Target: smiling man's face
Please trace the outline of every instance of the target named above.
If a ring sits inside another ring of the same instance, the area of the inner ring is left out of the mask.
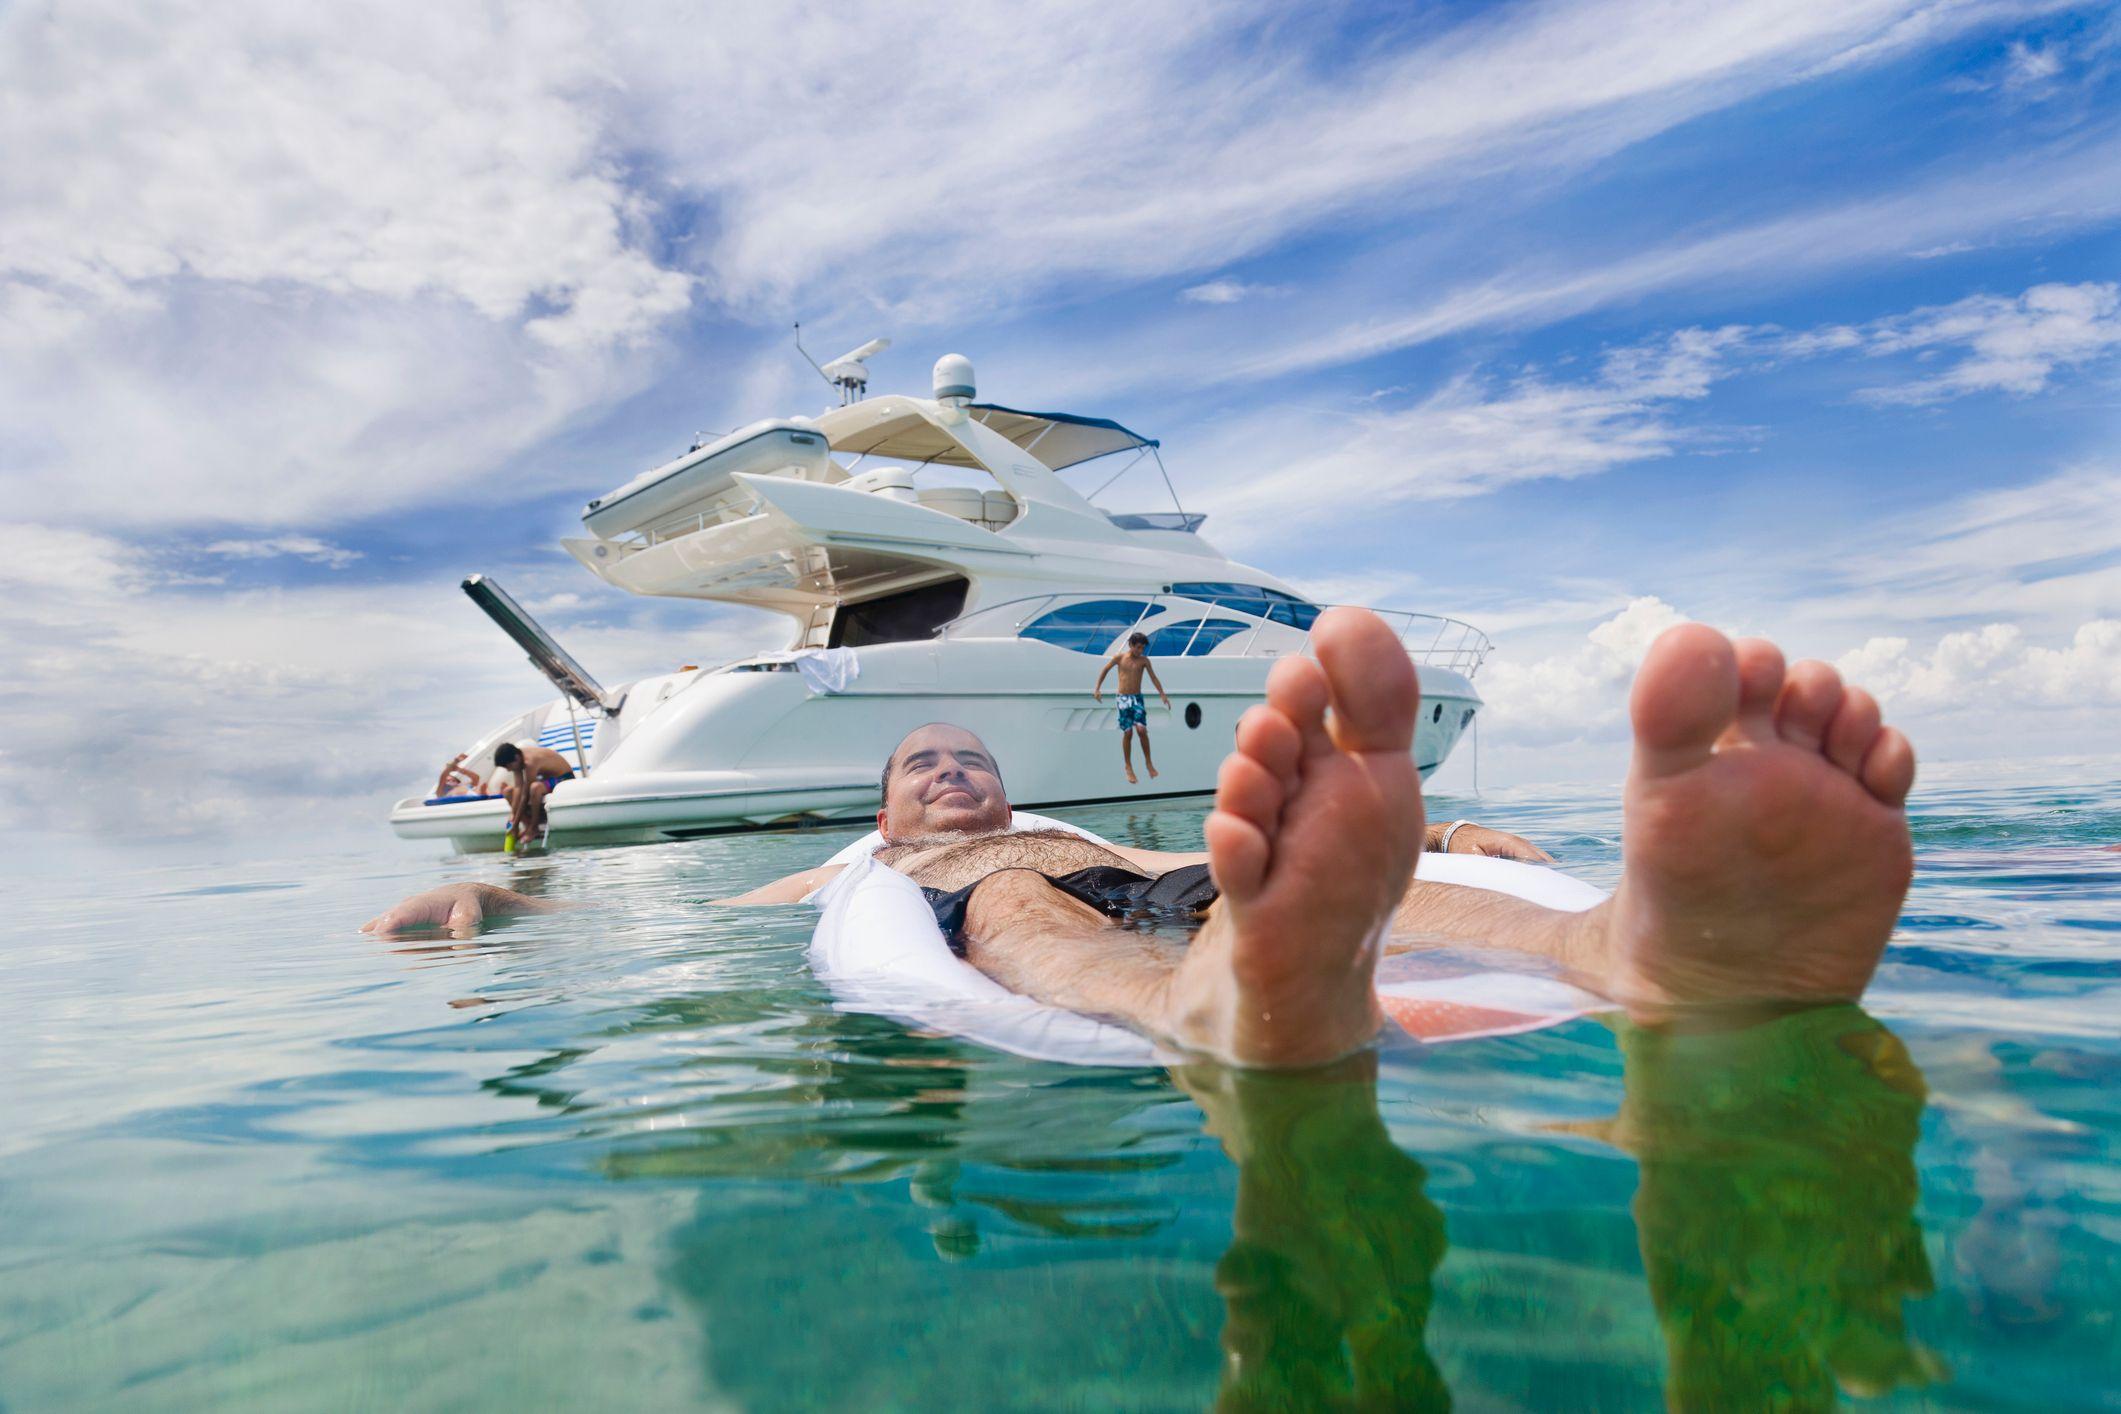
[[[929,724],[906,736],[892,755],[877,826],[887,840],[900,841],[942,834],[1006,831],[1012,816],[995,762],[982,741],[967,730],[945,724]]]

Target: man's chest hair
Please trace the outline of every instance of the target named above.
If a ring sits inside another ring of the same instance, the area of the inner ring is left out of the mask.
[[[1040,830],[989,835],[945,842],[917,841],[882,847],[874,857],[926,886],[948,890],[960,889],[987,875],[1004,869],[1027,868],[1052,876],[1098,866],[1134,869],[1126,859],[1081,837],[1065,831]]]

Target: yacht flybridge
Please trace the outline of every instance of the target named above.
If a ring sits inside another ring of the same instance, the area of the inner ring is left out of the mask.
[[[846,401],[822,416],[757,422],[648,471],[586,506],[583,537],[562,543],[592,574],[629,593],[742,603],[783,613],[794,622],[784,649],[604,689],[497,587],[474,575],[465,589],[528,653],[561,694],[498,726],[468,747],[467,764],[487,775],[500,742],[542,743],[575,764],[548,799],[550,845],[631,843],[870,817],[878,807],[878,769],[905,732],[930,720],[963,724],[993,748],[1013,804],[1026,808],[1210,793],[1239,714],[1262,697],[1266,672],[1279,657],[1303,653],[1320,608],[1274,577],[1227,559],[1199,534],[1203,517],[1183,511],[1108,514],[1062,477],[1087,462],[1129,454],[1161,468],[1156,442],[1106,420],[976,402],[971,364],[954,354],[936,363],[933,397],[861,396],[867,347],[826,367]],[[1423,702],[1414,753],[1425,777],[1442,763],[1482,704],[1471,681],[1490,645],[1482,633],[1451,618],[1385,613],[1420,668]],[[1115,701],[1090,697],[1100,665],[1134,630],[1144,631],[1173,705],[1151,704],[1150,727],[1159,777],[1129,786],[1120,768]],[[462,850],[500,849],[509,809],[498,797],[407,798],[391,811],[400,836],[451,839]]]

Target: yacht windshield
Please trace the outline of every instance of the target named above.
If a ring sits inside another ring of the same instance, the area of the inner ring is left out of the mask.
[[[1308,632],[1323,610],[1309,602],[1283,592],[1262,586],[1225,582],[1185,582],[1168,585],[1168,592],[1260,617]]]
[[[1149,634],[1147,652],[1151,657],[1206,656],[1223,640],[1252,626],[1235,619],[1192,619],[1166,625]]]

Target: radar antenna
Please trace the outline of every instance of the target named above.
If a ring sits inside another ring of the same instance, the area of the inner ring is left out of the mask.
[[[868,374],[865,361],[889,348],[892,341],[887,337],[875,338],[823,365],[819,365],[801,345],[799,322],[794,327],[796,348],[826,382],[838,390],[843,407],[862,399],[866,393]]]

